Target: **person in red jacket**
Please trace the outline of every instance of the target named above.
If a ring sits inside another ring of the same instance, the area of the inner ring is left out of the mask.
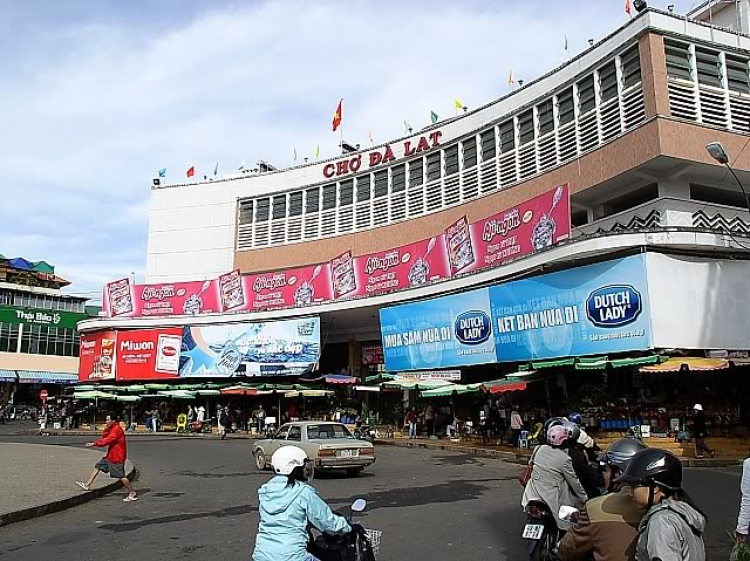
[[[131,502],[136,501],[137,497],[128,478],[125,473],[125,462],[127,458],[127,446],[125,434],[119,423],[117,416],[109,413],[106,418],[106,427],[100,439],[85,445],[87,447],[108,447],[107,454],[96,464],[92,475],[86,483],[76,481],[77,485],[88,491],[96,478],[99,472],[108,473],[111,478],[120,479],[128,493],[123,502]]]

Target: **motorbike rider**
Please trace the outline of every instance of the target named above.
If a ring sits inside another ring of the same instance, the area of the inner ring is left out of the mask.
[[[258,492],[260,521],[252,561],[314,561],[315,557],[309,554],[306,549],[308,541],[307,525],[310,524],[322,532],[330,534],[346,534],[353,529],[344,517],[336,515],[307,482],[312,464],[307,455],[301,448],[290,445],[279,448],[271,457],[271,464],[276,476],[261,487]]]
[[[637,561],[705,561],[706,557],[703,539],[707,518],[682,488],[682,465],[679,459],[667,451],[656,449],[647,449],[635,454],[621,475],[615,479],[615,483],[626,485],[635,504],[646,512],[638,527],[638,537],[636,555]]]
[[[568,427],[561,425],[552,425],[546,437],[546,443],[537,447],[532,455],[530,462],[532,469],[531,475],[525,487],[521,504],[524,509],[531,502],[538,502],[546,504],[555,520],[559,529],[565,531],[570,528],[572,522],[559,519],[560,506],[571,506],[580,509],[587,499],[586,493],[575,473],[571,459],[566,450],[566,444],[570,437]]]
[[[584,428],[581,415],[577,412],[571,412],[568,417],[568,420],[578,426],[580,430],[580,436],[577,442],[582,446],[590,461],[594,462],[598,460],[597,454],[602,450],[587,433]]]
[[[569,438],[567,443],[568,453],[571,458],[574,470],[586,493],[589,499],[597,497],[601,495],[600,489],[602,482],[599,473],[591,465],[582,445],[580,444],[581,430],[575,423],[567,422],[564,426],[569,430]]]
[[[614,483],[614,479],[621,474],[633,457],[639,452],[648,448],[640,440],[629,438],[623,438],[611,444],[601,461],[605,485],[608,494],[588,501],[580,513],[580,517],[571,530],[565,536],[559,546],[558,557],[559,561],[572,561],[588,559],[593,555],[594,561],[634,561],[635,557],[638,525],[644,513],[633,502],[628,493],[620,489],[620,485]]]

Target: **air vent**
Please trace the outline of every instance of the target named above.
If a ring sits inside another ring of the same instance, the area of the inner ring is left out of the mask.
[[[517,175],[516,162],[515,158],[516,154],[515,150],[504,154],[500,158],[500,183],[504,186],[513,183],[517,180]]]
[[[340,233],[349,232],[353,230],[354,224],[354,207],[350,205],[348,206],[339,208],[338,226],[338,230]]]
[[[731,114],[731,128],[739,132],[746,134],[750,133],[750,96],[738,94],[730,93],[729,101]]]
[[[537,173],[535,146],[534,144],[530,144],[519,149],[519,160],[520,176],[522,180]]]
[[[424,188],[421,184],[415,188],[410,188],[408,191],[408,214],[410,217],[422,214],[424,211]]]
[[[459,177],[455,176],[452,176],[444,180],[445,191],[444,192],[444,205],[447,206],[454,205],[460,201],[460,184]]]
[[[599,142],[596,111],[592,111],[587,114],[579,118],[578,128],[580,141],[580,146],[581,152],[585,152],[597,146]]]
[[[286,220],[283,219],[279,220],[273,220],[271,228],[271,245],[277,245],[284,244],[286,240]]]
[[[374,225],[377,226],[383,225],[387,223],[389,218],[388,211],[388,198],[379,198],[374,201],[373,205],[373,209]]]
[[[624,128],[629,129],[635,126],[643,121],[645,117],[645,111],[643,95],[640,82],[637,87],[631,88],[624,92],[622,96]]]
[[[572,158],[577,154],[576,135],[576,126],[574,122],[561,126],[558,130],[558,147],[560,161],[564,162]]]
[[[472,168],[464,171],[462,175],[462,195],[461,197],[463,201],[471,200],[477,197],[479,193],[478,174],[477,167]]]
[[[319,237],[320,227],[320,216],[317,212],[315,213],[306,215],[304,218],[304,238],[307,240],[315,239]]]
[[[288,242],[294,242],[301,241],[302,237],[302,219],[299,217],[288,219],[287,230],[287,238]]]
[[[701,87],[699,91],[702,123],[723,128],[727,128],[727,112],[725,94],[723,90],[719,91],[708,87]]]
[[[493,159],[482,163],[481,168],[481,192],[484,194],[495,190],[499,188],[498,176],[498,172],[497,168],[498,164],[497,159]]]
[[[321,220],[322,224],[321,229],[321,235],[324,237],[330,236],[336,233],[336,210],[326,210],[321,213]]]
[[[267,222],[256,224],[254,235],[254,247],[260,247],[267,246],[269,242],[269,226]]]
[[[403,190],[401,192],[391,195],[391,221],[396,221],[404,219],[406,216],[406,194]]]
[[[370,228],[372,224],[371,207],[369,202],[365,202],[356,205],[356,227],[358,230],[363,229]]]
[[[540,170],[545,170],[555,166],[557,162],[556,141],[554,134],[549,134],[538,139],[539,161]]]
[[[668,91],[671,116],[682,119],[697,121],[697,108],[695,96],[695,88],[694,84],[670,79],[668,83]]]
[[[442,200],[442,183],[438,180],[426,184],[426,203],[428,212],[440,209],[443,205]]]
[[[611,100],[600,107],[600,116],[602,139],[603,143],[615,137],[621,132],[620,111],[618,98],[616,97]]]

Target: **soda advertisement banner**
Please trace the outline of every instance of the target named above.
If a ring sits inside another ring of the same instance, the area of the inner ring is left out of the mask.
[[[180,363],[180,377],[230,377],[236,374],[252,376],[300,374],[317,362],[320,355],[320,323],[319,316],[278,321],[184,327]]]
[[[498,361],[522,361],[572,356],[594,355],[648,349],[652,348],[645,256],[639,255],[493,286],[489,290]]]
[[[179,362],[182,339],[182,328],[166,328],[162,329],[123,330],[117,331],[116,356],[116,380],[152,380],[177,378],[179,374]]]
[[[116,332],[107,330],[93,333],[85,333],[81,335],[79,355],[79,382],[88,382],[111,381],[115,379],[116,367],[115,359],[116,347]]]
[[[354,289],[344,294],[348,296],[371,296],[417,286],[433,281],[451,277],[444,248],[445,244],[442,235],[383,252],[360,256],[354,259]]]
[[[209,313],[218,313],[222,311],[220,303],[218,280],[208,280],[171,283],[138,285],[118,284],[124,282],[110,283],[105,289],[105,310],[111,317],[144,317],[186,315],[192,316]],[[128,290],[128,297],[124,292],[126,285]],[[112,284],[117,285],[112,289]]]
[[[465,273],[496,266],[546,248],[570,237],[570,219],[569,188],[566,184],[516,206],[469,225],[465,216],[445,230],[445,243],[452,274]]]
[[[303,306],[332,300],[331,292],[330,269],[328,264],[258,274],[242,276],[243,291],[247,299],[245,305],[237,311],[256,311],[297,306]]]
[[[433,369],[496,362],[495,340],[490,315],[489,294],[487,288],[464,293],[382,309],[380,311],[381,332],[386,368],[389,372]]]

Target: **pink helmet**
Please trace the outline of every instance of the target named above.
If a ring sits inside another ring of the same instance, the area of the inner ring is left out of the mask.
[[[555,425],[550,428],[547,435],[547,441],[549,445],[556,446],[561,446],[569,439],[570,433],[568,427],[561,425]]]

